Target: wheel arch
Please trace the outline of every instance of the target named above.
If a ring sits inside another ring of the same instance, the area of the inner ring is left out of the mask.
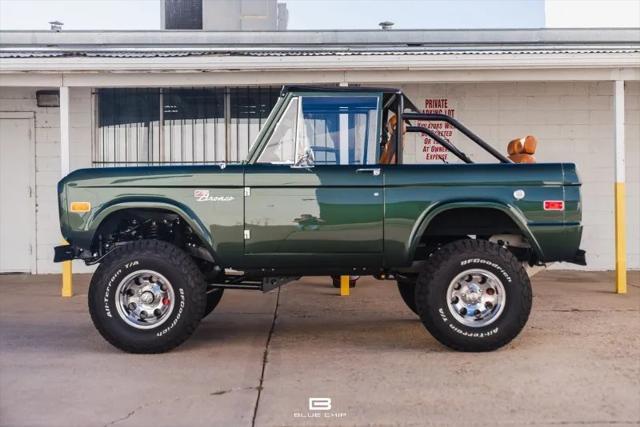
[[[176,201],[162,198],[164,199],[151,200],[117,199],[97,210],[87,222],[89,224],[86,235],[86,240],[84,243],[87,247],[91,247],[97,236],[98,232],[105,223],[116,214],[120,214],[126,211],[136,211],[143,210],[147,211],[168,212],[178,215],[193,231],[213,257],[216,260],[217,256],[213,247],[213,237],[207,228],[193,211],[187,206]]]
[[[520,232],[529,242],[534,253],[541,259],[543,254],[538,241],[528,228],[526,219],[519,209],[512,205],[499,201],[470,200],[447,202],[436,204],[424,210],[418,219],[412,231],[409,249],[410,259],[414,259],[418,245],[422,240],[430,226],[437,219],[444,215],[451,214],[452,211],[477,209],[492,210],[497,213],[506,215]]]

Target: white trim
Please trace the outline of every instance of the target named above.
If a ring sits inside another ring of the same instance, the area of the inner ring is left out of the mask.
[[[505,53],[497,55],[473,55],[457,54],[435,55],[359,55],[345,56],[337,55],[315,56],[266,56],[262,57],[248,56],[202,56],[143,58],[68,57],[40,58],[3,58],[0,64],[0,72],[29,72],[46,71],[61,72],[68,71],[91,72],[114,71],[157,71],[164,72],[171,70],[197,72],[207,71],[306,70],[389,70],[410,69],[414,70],[507,69],[569,68],[570,69],[612,67],[640,67],[637,53],[613,53],[511,54]]]
[[[614,82],[614,106],[615,128],[615,169],[616,183],[625,183],[625,177],[625,121],[624,80],[618,80]]]
[[[312,83],[317,84],[335,84],[343,82],[357,84],[375,83],[394,84],[463,82],[584,81],[612,81],[617,80],[640,81],[640,68],[614,68],[584,69],[478,70],[474,69],[462,70],[382,70],[294,71],[290,70],[275,71],[199,72],[177,72],[167,71],[162,73],[148,72],[117,72],[40,74],[18,73],[0,74],[0,87],[58,87],[63,80],[65,86],[98,88],[103,87],[165,87],[271,85]]]
[[[36,139],[35,112],[10,112],[0,111],[0,119],[15,119],[30,120],[31,135],[29,145],[29,156],[31,160],[28,164],[29,172],[29,185],[31,194],[30,201],[30,217],[28,223],[32,225],[27,231],[29,241],[31,246],[30,269],[31,274],[37,274],[37,230],[38,226],[37,222],[36,205],[37,194],[36,191],[36,153],[35,149]]]
[[[69,86],[62,86],[59,88],[60,94],[60,106],[59,110],[60,114],[60,146],[61,176],[64,177],[70,172],[70,147],[69,128],[70,124],[69,109]]]

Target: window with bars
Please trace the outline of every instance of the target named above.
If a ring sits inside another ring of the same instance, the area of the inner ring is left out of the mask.
[[[94,166],[115,166],[181,164],[200,164],[242,161],[277,100],[280,88],[268,87],[238,87],[234,88],[158,88],[150,89],[110,88],[97,90],[96,132],[92,159]]]

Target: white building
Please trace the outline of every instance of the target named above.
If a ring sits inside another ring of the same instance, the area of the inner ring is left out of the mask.
[[[280,85],[292,83],[400,86],[421,108],[446,110],[502,151],[510,139],[530,134],[539,137],[538,162],[571,161],[577,163],[583,182],[583,248],[587,250],[588,269],[614,269],[614,204],[615,128],[614,99],[624,100],[628,262],[629,268],[640,269],[640,29],[589,29],[581,30],[508,30],[225,32],[192,31],[112,32],[0,32],[0,272],[21,271],[36,273],[60,272],[52,262],[53,246],[60,242],[55,184],[63,172],[77,168],[157,163],[235,161],[242,158],[272,105]],[[405,147],[405,162],[428,162],[429,141],[416,140]],[[474,154],[461,135],[448,135],[453,142]],[[624,91],[613,91],[617,80]]]

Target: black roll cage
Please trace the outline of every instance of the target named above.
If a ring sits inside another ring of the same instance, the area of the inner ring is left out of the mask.
[[[423,126],[412,125],[411,120],[447,122],[495,158],[501,163],[513,163],[509,159],[453,117],[444,114],[428,113],[422,113],[415,105],[401,90],[392,88],[349,86],[342,86],[338,87],[328,86],[298,85],[284,85],[281,91],[281,97],[290,92],[301,91],[332,92],[379,92],[390,97],[383,104],[382,112],[383,124],[387,121],[388,111],[393,111],[398,117],[397,123],[407,123],[406,132],[419,132],[429,137],[448,150],[465,163],[470,164],[474,163],[466,154],[450,142],[435,132]],[[403,132],[395,131],[394,136],[395,151],[397,164],[402,159],[403,139]],[[405,107],[412,111],[406,112]]]
[[[444,114],[432,113],[421,113],[415,106],[403,93],[399,98],[396,113],[398,116],[398,123],[407,123],[406,132],[419,132],[426,135],[444,147],[465,163],[469,164],[474,163],[466,154],[447,140],[431,130],[423,126],[412,125],[410,120],[427,121],[440,121],[448,123],[486,151],[494,157],[501,163],[512,163],[511,161],[485,141],[457,120],[450,116]],[[402,157],[403,139],[403,132],[395,132],[396,156],[398,162]],[[413,111],[405,112],[405,104]]]

